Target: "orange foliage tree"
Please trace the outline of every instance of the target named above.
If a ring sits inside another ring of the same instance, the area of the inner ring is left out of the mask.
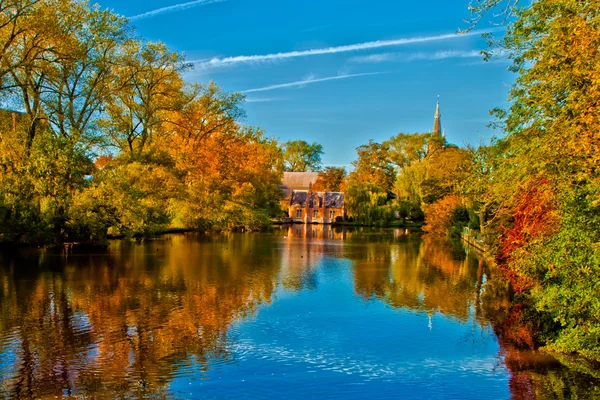
[[[423,207],[425,214],[425,225],[422,229],[429,233],[439,235],[446,235],[452,223],[452,219],[453,211],[458,207],[462,206],[462,203],[459,197],[455,195],[448,195],[433,203],[424,205]]]

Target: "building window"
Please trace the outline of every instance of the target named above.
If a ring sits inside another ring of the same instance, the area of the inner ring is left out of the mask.
[[[313,213],[313,218],[318,218],[319,216],[319,212],[318,210],[314,210]]]
[[[329,213],[329,219],[332,220],[334,219],[335,212],[332,210],[330,210]]]
[[[297,209],[296,212],[296,218],[302,218],[302,209]]]

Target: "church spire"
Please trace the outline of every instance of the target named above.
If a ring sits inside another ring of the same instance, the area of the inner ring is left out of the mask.
[[[432,154],[439,149],[444,148],[445,144],[445,139],[442,131],[441,122],[440,104],[438,95],[433,130],[427,144],[427,155]]]
[[[438,94],[438,99],[437,101],[435,117],[434,121],[433,132],[435,134],[441,135],[442,134],[441,121],[440,104],[439,100],[439,96]]]

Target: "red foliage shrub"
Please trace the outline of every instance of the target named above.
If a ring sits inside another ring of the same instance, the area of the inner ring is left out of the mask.
[[[499,240],[501,251],[497,259],[500,268],[509,280],[517,293],[528,290],[535,282],[510,266],[510,262],[514,260],[517,255],[521,257],[526,256],[521,250],[533,240],[548,236],[555,232],[560,222],[556,216],[555,191],[549,179],[545,177],[536,177],[527,182],[516,194],[513,198],[514,204],[510,227],[500,227],[501,236]]]

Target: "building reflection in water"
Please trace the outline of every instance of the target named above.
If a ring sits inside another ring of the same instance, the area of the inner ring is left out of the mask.
[[[125,394],[142,397],[169,393],[169,385],[183,367],[196,363],[202,371],[236,361],[230,350],[235,340],[229,333],[233,324],[255,315],[260,308],[270,306],[278,289],[292,293],[307,290],[318,290],[318,268],[324,257],[342,258],[351,261],[354,292],[367,301],[377,299],[393,307],[426,313],[431,329],[437,329],[431,317],[438,313],[462,321],[473,320],[498,332],[508,306],[506,286],[485,263],[476,257],[454,249],[446,243],[411,235],[403,230],[348,229],[323,225],[292,225],[276,228],[272,234],[174,235],[142,243],[115,241],[104,254],[65,256],[48,252],[26,251],[0,254],[0,386],[9,397],[34,398],[38,397],[80,395],[115,397]],[[579,380],[589,380],[589,375],[565,367],[569,360],[528,362],[525,353],[512,349],[500,339],[513,375],[510,388],[517,399],[525,393],[552,394],[562,385],[576,392]]]

